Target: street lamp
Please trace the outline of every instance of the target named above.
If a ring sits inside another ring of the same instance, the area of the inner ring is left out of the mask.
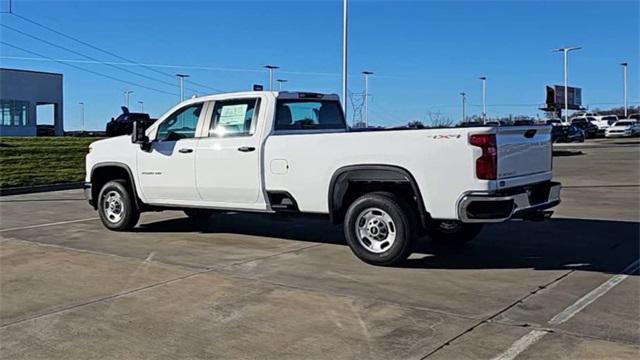
[[[363,71],[362,73],[364,76],[364,106],[364,116],[365,128],[368,128],[368,76],[374,74],[373,72],[369,71]]]
[[[465,92],[461,92],[460,94],[462,99],[462,122],[465,122],[466,120],[465,110],[466,102],[466,94]]]
[[[347,52],[347,44],[348,38],[347,34],[348,26],[348,0],[343,0],[343,9],[342,44],[342,90],[341,99],[344,115],[346,119],[347,116]]]
[[[180,88],[180,100],[181,102],[184,101],[184,79],[188,77],[190,77],[190,75],[186,74],[176,74],[177,79],[178,77]]]
[[[269,73],[269,90],[272,91],[273,91],[273,72],[275,69],[279,69],[279,66],[268,64],[263,66],[265,67],[264,68],[268,69]]]
[[[79,102],[81,113],[81,127],[83,134],[85,130],[85,120],[84,111],[85,113],[84,104],[85,106],[84,102]]]
[[[129,98],[130,94],[134,93],[134,91],[129,90],[125,90],[124,92],[123,90],[125,106],[126,106],[128,110],[129,107]]]
[[[283,82],[284,83],[288,82],[288,80],[284,79],[277,79],[276,81],[278,84],[278,90],[281,91],[282,91]]]
[[[553,52],[563,52],[564,58],[564,95],[565,119],[565,123],[568,123],[568,66],[568,52],[575,50],[583,49],[580,47],[566,47],[553,50]]]
[[[484,76],[483,76],[479,78],[482,82],[482,95],[483,111],[482,116],[483,120],[483,123],[486,123],[487,112],[486,105],[486,82],[487,78]]]
[[[144,102],[142,101],[138,101],[138,102],[140,105],[140,109],[141,113],[144,113]]]
[[[624,107],[624,115],[626,119],[628,115],[627,98],[627,69],[628,63],[625,62],[620,64],[623,68],[623,87]]]

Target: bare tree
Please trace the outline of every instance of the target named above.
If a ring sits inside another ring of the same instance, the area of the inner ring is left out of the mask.
[[[431,127],[452,127],[454,123],[450,118],[446,117],[444,117],[440,111],[436,112],[428,111],[427,114]]]

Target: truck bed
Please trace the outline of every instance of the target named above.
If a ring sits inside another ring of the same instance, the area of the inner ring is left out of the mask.
[[[305,212],[328,213],[327,199],[332,175],[341,168],[357,164],[385,164],[407,169],[419,184],[422,200],[433,218],[457,219],[457,203],[466,192],[487,192],[534,182],[551,180],[551,159],[550,126],[515,126],[509,127],[447,128],[437,129],[412,129],[408,131],[393,129],[331,133],[274,135],[268,137],[265,146],[265,185],[267,191],[287,191],[297,200],[300,210]],[[469,134],[495,134],[497,139],[499,179],[493,180],[481,180],[476,177],[474,165],[482,150],[469,144]],[[322,189],[322,191],[308,191],[308,189]]]

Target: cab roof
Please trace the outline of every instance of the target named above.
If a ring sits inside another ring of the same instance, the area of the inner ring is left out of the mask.
[[[287,91],[243,91],[241,92],[230,92],[220,93],[186,99],[185,102],[194,101],[208,101],[215,100],[222,97],[227,98],[236,96],[239,97],[248,97],[252,95],[260,95],[269,94],[279,99],[310,99],[329,100],[338,101],[340,97],[336,94],[332,94],[311,92]]]

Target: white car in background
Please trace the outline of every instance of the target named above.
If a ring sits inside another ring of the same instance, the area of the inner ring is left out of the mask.
[[[590,119],[591,123],[597,126],[598,128],[598,134],[601,135],[606,135],[606,130],[613,124],[619,120],[617,116],[618,115],[603,115],[601,116],[597,116],[592,120]]]
[[[629,120],[621,120],[616,122],[611,126],[606,129],[605,133],[605,137],[627,137],[640,136],[640,125],[637,121]]]

